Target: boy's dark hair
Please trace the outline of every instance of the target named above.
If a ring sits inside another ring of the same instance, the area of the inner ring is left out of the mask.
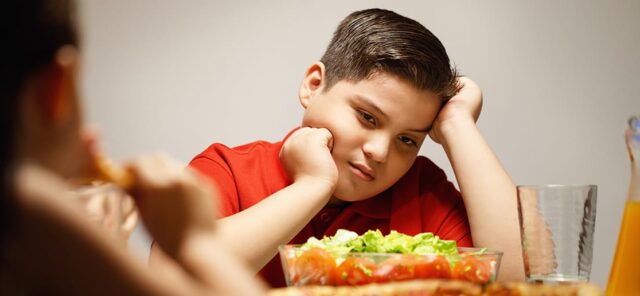
[[[4,247],[4,240],[11,218],[19,215],[12,210],[12,189],[13,167],[17,151],[15,151],[18,124],[20,120],[19,110],[21,94],[26,83],[34,73],[52,62],[58,49],[65,45],[77,45],[77,36],[74,17],[75,5],[74,0],[8,0],[0,10],[0,37],[2,41],[3,56],[0,60],[0,143],[0,180],[0,247]]]
[[[326,84],[324,90],[328,90],[340,80],[359,81],[377,73],[386,73],[394,75],[406,80],[419,89],[432,91],[445,101],[454,95],[459,88],[456,82],[457,72],[450,64],[449,58],[444,47],[437,37],[418,22],[388,10],[378,9],[368,9],[351,13],[339,24],[327,49],[321,59],[326,68],[325,78]]]

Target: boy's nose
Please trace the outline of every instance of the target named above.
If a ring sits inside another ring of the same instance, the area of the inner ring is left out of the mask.
[[[385,163],[387,159],[391,143],[390,142],[390,138],[384,135],[379,135],[372,137],[364,143],[362,148],[365,155],[375,161],[381,163]]]

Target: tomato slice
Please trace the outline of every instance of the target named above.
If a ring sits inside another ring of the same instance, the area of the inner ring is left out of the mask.
[[[451,268],[448,260],[444,256],[440,256],[424,257],[421,256],[416,258],[415,267],[415,277],[418,278],[451,279]]]
[[[338,266],[336,276],[336,285],[361,285],[365,284],[372,283],[374,279],[374,273],[376,269],[376,264],[368,259],[362,258],[349,258],[344,261]]]
[[[490,269],[488,265],[471,255],[463,255],[461,260],[453,267],[452,271],[452,275],[454,279],[469,281],[475,283],[483,284],[488,282],[490,277]]]
[[[320,248],[312,248],[302,253],[293,263],[293,267],[291,270],[291,279],[294,285],[331,285],[335,284],[336,264],[334,257],[327,251]]]
[[[415,256],[411,255],[397,255],[389,258],[379,264],[374,274],[375,281],[381,283],[395,281],[399,281],[413,279],[415,276]]]

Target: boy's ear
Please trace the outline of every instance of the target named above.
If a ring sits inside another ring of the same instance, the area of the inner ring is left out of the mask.
[[[68,46],[60,49],[57,53],[52,63],[43,70],[41,78],[41,82],[38,96],[41,101],[41,110],[47,122],[52,123],[59,122],[69,117],[71,111],[74,110],[75,99],[76,72],[78,60],[78,54],[75,48]]]
[[[299,91],[299,97],[301,105],[306,109],[308,107],[311,100],[315,95],[321,92],[325,83],[325,67],[323,63],[318,61],[310,65],[306,72],[301,84]]]

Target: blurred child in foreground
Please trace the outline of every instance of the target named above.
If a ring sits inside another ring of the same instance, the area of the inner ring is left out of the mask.
[[[193,171],[183,169],[171,159],[159,155],[142,157],[129,163],[129,171],[135,181],[129,191],[135,200],[142,220],[157,243],[168,255],[169,259],[160,263],[160,268],[152,272],[115,241],[88,217],[72,194],[67,179],[92,178],[95,174],[96,155],[92,147],[95,140],[82,135],[81,97],[77,90],[80,53],[75,23],[75,4],[68,0],[12,0],[3,5],[0,15],[4,56],[0,68],[0,110],[2,150],[0,156],[2,179],[0,239],[0,295],[60,294],[65,295],[254,295],[263,293],[262,287],[246,269],[218,243],[212,198],[215,190]]]

